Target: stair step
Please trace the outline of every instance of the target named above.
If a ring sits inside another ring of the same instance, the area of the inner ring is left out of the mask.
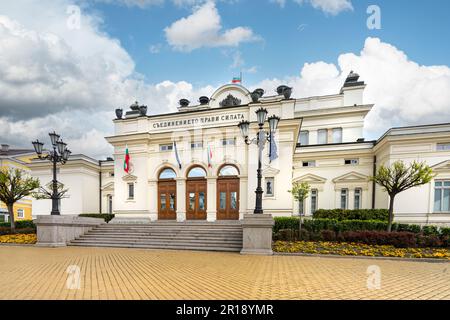
[[[129,238],[144,239],[148,238],[149,239],[206,239],[215,239],[219,240],[236,239],[242,240],[242,236],[218,235],[212,235],[208,236],[202,235],[201,236],[197,235],[174,235],[170,234],[162,235],[139,235],[133,234],[121,235],[99,234],[95,234],[87,233],[89,234],[82,235],[82,237],[95,238],[105,238],[124,239]]]
[[[242,245],[242,240],[231,240],[227,241],[219,240],[210,240],[206,241],[201,239],[199,240],[195,239],[191,240],[177,239],[168,240],[144,239],[125,239],[103,238],[84,238],[82,237],[72,241],[75,242],[88,242],[111,243],[142,243],[159,244],[163,245],[168,244],[204,244],[208,245],[211,244]]]
[[[193,247],[191,248],[200,247],[222,247],[239,248],[243,248],[241,243],[208,243],[201,242],[197,243],[175,242],[146,242],[124,241],[95,241],[79,240],[75,240],[70,243],[73,244],[84,244],[119,245],[139,245],[144,246],[165,247],[169,246],[176,247]]]
[[[196,247],[184,246],[186,247],[178,246],[167,246],[163,247],[159,246],[144,245],[130,244],[111,244],[89,243],[91,244],[85,243],[81,244],[75,243],[70,243],[69,246],[97,247],[125,248],[147,249],[166,250],[180,250],[203,251],[208,251],[231,252],[239,252],[241,249],[241,247],[237,248],[225,247]]]

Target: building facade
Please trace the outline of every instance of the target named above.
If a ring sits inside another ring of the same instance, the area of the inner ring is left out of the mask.
[[[6,144],[2,144],[0,151],[0,169],[8,169],[15,168],[23,170],[28,173],[30,173],[28,166],[32,159],[36,157],[34,151],[25,149],[16,149],[10,148],[10,146]],[[31,197],[26,197],[16,202],[13,208],[14,213],[15,221],[26,220],[30,220],[32,217],[32,201]],[[8,210],[6,205],[0,201],[0,222],[7,222],[10,220]]]
[[[409,190],[399,195],[396,201],[395,212],[397,221],[422,224],[450,224],[450,124],[432,125],[391,129],[376,141],[366,141],[363,136],[364,120],[374,105],[363,103],[364,82],[360,81],[358,75],[351,73],[338,94],[296,99],[282,93],[272,96],[257,97],[242,86],[233,84],[222,86],[209,98],[201,97],[197,105],[190,106],[188,101],[182,99],[178,112],[146,116],[146,107],[135,104],[124,114],[118,109],[114,135],[105,138],[114,148],[114,161],[99,162],[83,156],[72,157],[68,164],[60,168],[60,179],[69,189],[70,198],[62,200],[62,212],[70,214],[100,212],[114,212],[117,218],[151,220],[202,220],[209,221],[242,219],[244,214],[253,212],[255,205],[255,190],[257,186],[258,147],[254,144],[246,145],[237,124],[244,119],[250,122],[250,138],[255,137],[258,127],[255,111],[262,107],[271,115],[279,116],[281,120],[274,136],[274,145],[266,144],[262,160],[263,204],[264,211],[275,216],[310,215],[317,209],[329,209],[388,208],[388,195],[368,179],[381,164],[389,165],[397,160],[428,162],[437,175],[430,184]],[[307,181],[311,186],[311,194],[302,204],[296,203],[289,192],[294,181]],[[50,165],[36,161],[31,164],[33,174],[46,181],[50,179]],[[36,214],[49,214],[50,203],[40,205],[33,204]],[[130,158],[128,173],[123,169],[127,152]]]

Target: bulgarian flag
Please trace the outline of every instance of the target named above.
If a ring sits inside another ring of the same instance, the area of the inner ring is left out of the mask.
[[[126,146],[125,156],[124,165],[124,171],[128,174],[130,171],[130,157],[129,153],[128,146]]]
[[[242,83],[242,71],[239,77],[233,77],[232,82],[234,84],[238,83]]]
[[[213,156],[212,151],[209,145],[208,148],[208,167],[211,168],[212,168],[212,158]]]

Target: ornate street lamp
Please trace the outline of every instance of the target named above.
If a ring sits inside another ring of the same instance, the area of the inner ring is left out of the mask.
[[[52,200],[52,208],[51,215],[60,215],[59,204],[59,200],[60,198],[58,192],[57,169],[56,167],[58,163],[64,164],[68,161],[71,151],[67,148],[67,144],[61,140],[59,135],[54,132],[49,134],[53,149],[53,151],[48,151],[48,153],[43,156],[43,148],[44,144],[38,140],[32,142],[35,151],[38,156],[40,160],[48,160],[52,162],[53,166],[52,194],[51,198]]]
[[[271,142],[277,129],[280,118],[274,115],[268,118],[269,126],[269,133],[263,128],[266,121],[267,115],[268,113],[266,109],[260,107],[256,112],[259,129],[256,137],[250,140],[249,137],[249,129],[250,123],[247,121],[241,121],[238,126],[241,132],[242,137],[244,138],[247,145],[253,144],[257,145],[259,150],[258,157],[257,181],[256,198],[256,204],[254,212],[256,214],[263,214],[262,201],[263,190],[262,187],[262,152],[264,148],[266,141]]]

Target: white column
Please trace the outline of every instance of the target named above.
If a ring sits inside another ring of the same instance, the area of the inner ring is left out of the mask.
[[[182,222],[186,221],[186,178],[178,178],[176,179],[177,183],[177,220],[178,222]]]
[[[248,178],[245,176],[240,176],[240,200],[239,209],[240,207],[239,214],[239,218],[241,221],[244,217],[244,214],[248,213],[247,209],[248,207]]]
[[[217,219],[217,177],[207,177],[207,221],[210,222],[215,222]]]
[[[149,193],[149,209],[150,217],[151,221],[157,221],[158,219],[158,198],[157,200],[158,194],[158,182],[159,181],[151,179],[153,180],[149,180],[149,189],[148,187]]]

